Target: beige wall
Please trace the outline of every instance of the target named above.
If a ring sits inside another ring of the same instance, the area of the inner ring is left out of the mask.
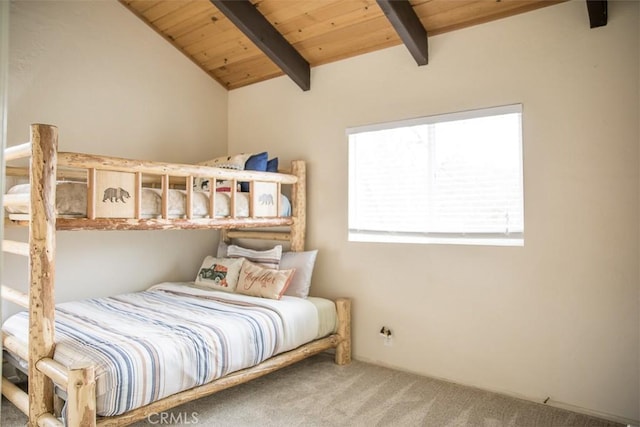
[[[58,125],[60,135],[59,150],[84,152],[160,161],[193,162],[226,153],[227,132],[227,92],[218,84],[116,1],[29,2],[11,3],[8,139],[10,145],[27,141],[30,122],[42,122]],[[217,232],[169,231],[161,232],[58,232],[57,297],[59,301],[139,290],[163,280],[193,280],[202,259],[214,249],[217,242]],[[26,285],[26,260],[7,254],[3,280],[9,283]],[[10,228],[6,230],[8,235],[24,237],[27,232]],[[15,311],[15,307],[5,307],[4,314]]]
[[[354,357],[360,359],[540,401],[550,396],[549,403],[620,419],[639,420],[639,181],[639,14],[637,2],[609,2],[609,25],[590,31],[584,1],[573,1],[516,17],[430,38],[430,65],[418,68],[403,46],[312,69],[312,91],[302,92],[285,77],[229,92],[229,153],[265,149],[285,160],[301,157],[309,162],[308,200],[309,208],[308,248],[320,248],[312,293],[325,296],[352,296],[354,303]],[[519,102],[524,105],[525,243],[524,248],[433,245],[347,243],[347,127]],[[382,324],[392,328],[394,345],[385,347],[378,332]]]

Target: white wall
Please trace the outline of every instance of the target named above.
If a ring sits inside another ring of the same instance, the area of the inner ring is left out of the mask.
[[[117,2],[30,1],[11,3],[8,136],[9,146],[29,139],[29,124],[35,122],[56,124],[59,128],[59,149],[149,160],[176,162],[195,162],[226,153],[228,92],[131,13]],[[116,232],[87,232],[57,232],[57,301],[113,294],[142,289],[163,280],[193,280],[202,259],[216,248],[217,235],[216,231]],[[8,254],[5,258],[3,280],[26,288],[26,260]],[[7,228],[7,235],[27,238],[25,229]],[[15,307],[5,307],[4,314],[15,311]]]
[[[229,153],[264,149],[286,161],[297,157],[308,160],[308,248],[320,248],[312,293],[324,296],[351,296],[354,304],[354,357],[360,359],[532,399],[601,415],[616,419],[639,420],[639,186],[639,3],[609,1],[609,25],[590,30],[584,1],[572,1],[515,17],[430,38],[430,65],[418,68],[405,48],[401,46],[312,69],[312,91],[302,92],[286,76],[237,90],[229,93]],[[524,104],[525,242],[524,248],[347,243],[347,127],[512,103]],[[384,346],[378,332],[382,324],[391,328],[395,338],[391,347]]]

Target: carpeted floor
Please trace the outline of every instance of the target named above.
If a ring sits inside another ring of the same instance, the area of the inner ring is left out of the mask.
[[[622,426],[618,424],[548,406],[507,397],[497,394],[380,367],[357,361],[346,367],[336,366],[330,354],[320,354],[297,364],[253,381],[151,417],[135,426],[161,425],[242,426],[350,426],[419,426],[448,427],[460,426],[507,427],[548,426],[559,427],[580,426],[589,427]],[[1,422],[2,427],[24,426],[27,418],[3,399]]]

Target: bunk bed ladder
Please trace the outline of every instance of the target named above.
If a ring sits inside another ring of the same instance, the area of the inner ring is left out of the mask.
[[[28,295],[6,286],[2,285],[2,298],[27,308],[29,313],[29,348],[3,334],[3,346],[24,360],[28,360],[28,394],[3,377],[2,382],[2,393],[23,412],[29,417],[29,426],[61,426],[65,425],[54,415],[54,383],[66,392],[68,411],[67,426],[95,426],[95,381],[93,367],[74,367],[69,369],[52,359],[54,352],[54,318],[55,234],[56,230],[55,201],[57,158],[57,127],[35,123],[31,127],[31,142],[5,149],[5,157],[7,161],[30,157],[30,196],[9,196],[2,202],[6,206],[27,202],[30,206],[29,243],[2,240],[3,251],[29,257],[29,291]]]
[[[11,382],[3,377],[2,380],[2,387],[3,393],[7,398],[10,401],[24,413],[28,413],[29,407],[29,402],[27,394]],[[13,303],[27,309],[29,308],[29,304],[28,295],[4,284],[1,285],[1,295],[2,299]],[[31,143],[28,142],[23,144],[7,148],[4,154],[6,161],[15,160],[31,156]],[[23,256],[29,256],[29,243],[10,240],[2,240],[2,250],[5,252]],[[3,197],[3,208],[13,206],[19,204],[29,203],[29,195],[14,196],[6,193]],[[13,351],[19,355],[28,357],[28,352],[24,352],[24,348],[10,338],[12,337],[3,337],[3,347]]]

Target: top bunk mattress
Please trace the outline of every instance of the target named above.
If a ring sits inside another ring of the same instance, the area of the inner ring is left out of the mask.
[[[61,217],[87,217],[87,187],[84,182],[62,181],[57,183],[56,190],[56,214]],[[161,189],[142,188],[141,213],[142,218],[149,219],[161,218],[162,212],[162,193]],[[186,196],[186,190],[169,190],[168,211],[169,218],[185,218]],[[192,198],[192,218],[208,218],[209,192],[199,191],[194,191]],[[230,213],[230,193],[217,191],[215,195],[215,210],[214,217],[228,217]],[[249,217],[249,193],[241,192],[236,192],[236,217]],[[291,205],[287,197],[280,194],[280,217],[286,217],[291,216]],[[5,208],[10,215],[28,214],[29,207],[25,205],[18,205]],[[28,194],[30,190],[29,184],[19,184],[10,188],[7,194]],[[121,203],[127,203],[128,199],[122,198]]]
[[[273,356],[335,332],[337,323],[336,307],[332,301],[319,298],[306,299],[288,296],[275,300],[230,293],[197,287],[192,283],[167,283],[154,286],[143,292],[57,304],[55,316],[55,360],[66,366],[89,363],[96,366],[96,385],[97,413],[101,416],[118,415],[181,391],[205,384],[233,372],[256,365]],[[8,318],[2,328],[4,333],[25,344],[28,339],[28,316],[25,311]]]

